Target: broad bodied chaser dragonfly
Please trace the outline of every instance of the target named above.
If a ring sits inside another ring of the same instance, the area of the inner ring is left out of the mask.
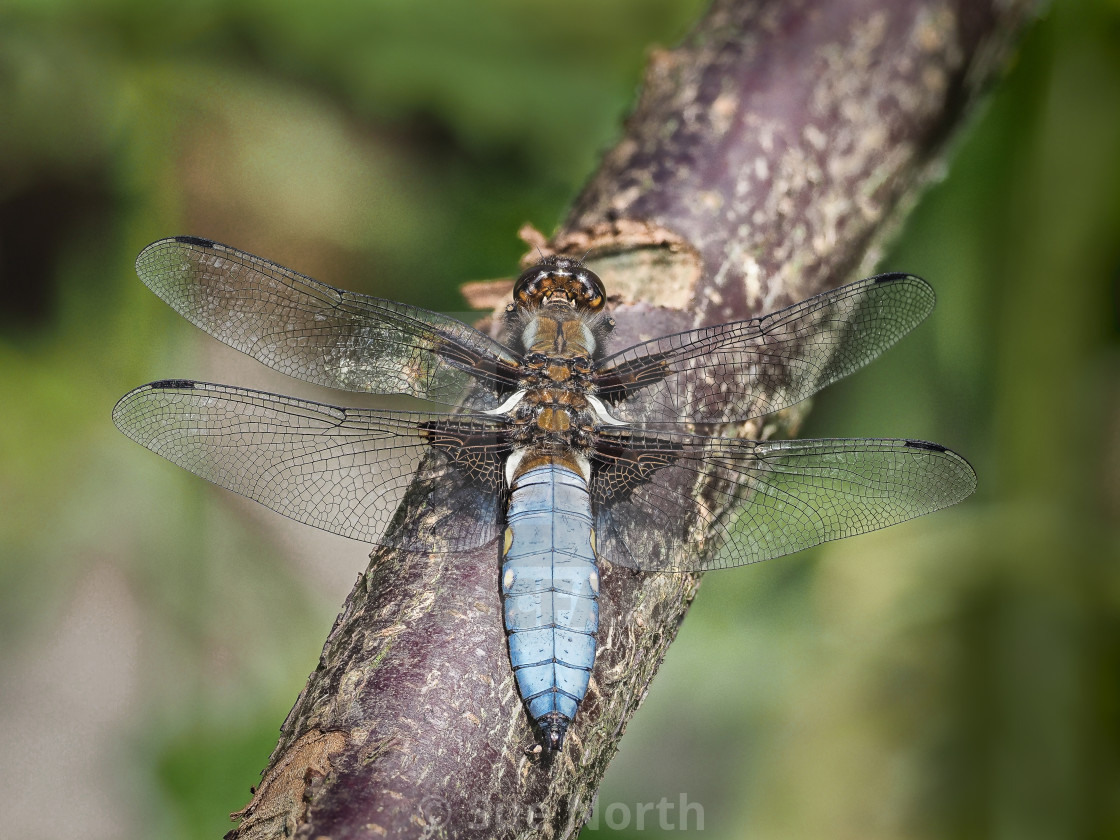
[[[934,293],[922,279],[904,274],[883,274],[832,290],[763,317],[696,329],[609,352],[605,286],[580,260],[549,256],[519,275],[506,311],[505,344],[457,320],[418,307],[343,291],[242,251],[204,239],[184,236],[154,242],[139,255],[136,267],[142,281],[175,310],[211,335],[278,371],[320,385],[357,392],[408,395],[456,407],[443,413],[346,408],[231,386],[187,380],[163,380],[139,387],[122,398],[113,410],[114,423],[129,437],[180,466],[302,523],[370,543],[390,544],[401,529],[391,520],[402,489],[418,471],[437,470],[463,499],[477,500],[480,514],[469,532],[438,535],[451,552],[494,542],[510,661],[518,689],[549,751],[559,749],[587,689],[596,649],[600,560],[647,572],[690,572],[743,565],[902,522],[958,502],[975,489],[975,473],[962,457],[938,444],[906,439],[757,440],[696,434],[791,406],[869,362],[918,324],[934,307]],[[669,534],[646,555],[631,551],[651,530]]]

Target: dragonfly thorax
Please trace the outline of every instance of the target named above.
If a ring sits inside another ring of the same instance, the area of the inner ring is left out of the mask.
[[[522,365],[522,385],[527,389],[559,389],[590,393],[594,390],[592,378],[595,360],[603,354],[605,334],[609,329],[609,320],[601,313],[588,313],[551,303],[539,308],[518,311],[515,316],[519,323],[515,324],[516,333],[524,350]]]
[[[525,392],[524,398],[518,402],[512,417],[518,431],[514,436],[517,441],[525,445],[536,444],[558,451],[568,449],[579,451],[589,448],[598,420],[595,408],[585,395],[577,391],[560,388],[535,388]]]
[[[520,322],[520,342],[526,354],[543,354],[564,357],[594,357],[602,348],[602,337],[607,327],[607,319],[600,313],[590,313],[565,307],[561,304],[550,303],[538,308],[519,310]]]

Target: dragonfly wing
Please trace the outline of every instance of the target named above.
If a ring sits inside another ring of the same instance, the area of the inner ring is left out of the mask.
[[[473,383],[480,382],[491,392],[510,390],[516,385],[519,357],[497,341],[452,318],[417,307],[340,290],[263,259],[228,246],[195,237],[182,236],[153,242],[139,254],[135,269],[144,283],[179,313],[212,336],[285,374],[325,386],[359,392],[410,395],[456,405]]]
[[[602,360],[594,374],[598,397],[608,403],[614,416],[632,425],[649,425],[680,422],[717,423],[740,421],[791,406],[868,363],[921,322],[933,309],[936,297],[928,283],[909,274],[883,274],[835,289],[760,318],[708,327],[656,339],[634,346]]]
[[[856,439],[760,441],[666,435],[601,434],[594,494],[597,505],[597,538],[602,555],[612,562],[646,571],[698,571],[743,565],[802,550],[819,543],[881,529],[953,504],[972,494],[977,482],[972,468],[961,456],[936,444],[910,440]],[[649,548],[640,557],[634,549],[637,545]]]
[[[114,422],[127,436],[169,460],[214,483],[252,499],[292,519],[354,539],[375,543],[381,540],[406,489],[426,455],[433,459],[426,476],[450,497],[468,485],[478,515],[456,534],[446,535],[448,549],[459,550],[481,545],[497,536],[504,433],[500,420],[484,415],[449,415],[342,408],[248,389],[184,380],[168,380],[141,386],[123,397],[113,410]],[[460,467],[466,458],[473,466],[471,471]]]

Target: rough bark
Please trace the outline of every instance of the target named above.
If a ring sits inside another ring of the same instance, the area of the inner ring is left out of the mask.
[[[590,256],[612,295],[616,347],[689,327],[755,316],[837,285],[874,262],[874,254],[980,92],[997,73],[1033,5],[1029,0],[717,0],[681,47],[652,55],[642,96],[624,132],[547,247]],[[551,760],[525,752],[536,740],[512,679],[501,620],[498,547],[492,544],[468,555],[423,555],[380,549],[350,595],[288,720],[257,794],[230,838],[486,837],[574,837],[586,818],[598,784],[696,592],[699,576],[642,574],[603,563],[599,654],[588,694],[562,752]],[[407,496],[403,516],[433,535],[471,510],[434,510],[421,487]]]

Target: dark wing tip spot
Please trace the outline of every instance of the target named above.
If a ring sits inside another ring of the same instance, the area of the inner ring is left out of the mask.
[[[911,274],[904,272],[890,272],[877,275],[872,278],[876,284],[896,282],[903,280],[912,280],[925,284],[924,280],[916,275]]]
[[[174,241],[185,244],[193,245],[204,248],[212,248],[217,244],[211,240],[193,236],[185,235],[173,237]]]
[[[195,381],[183,379],[168,379],[152,382],[148,387],[151,389],[192,389],[197,385]]]
[[[906,444],[908,447],[936,452],[948,452],[947,447],[935,443],[917,440],[907,440]]]

